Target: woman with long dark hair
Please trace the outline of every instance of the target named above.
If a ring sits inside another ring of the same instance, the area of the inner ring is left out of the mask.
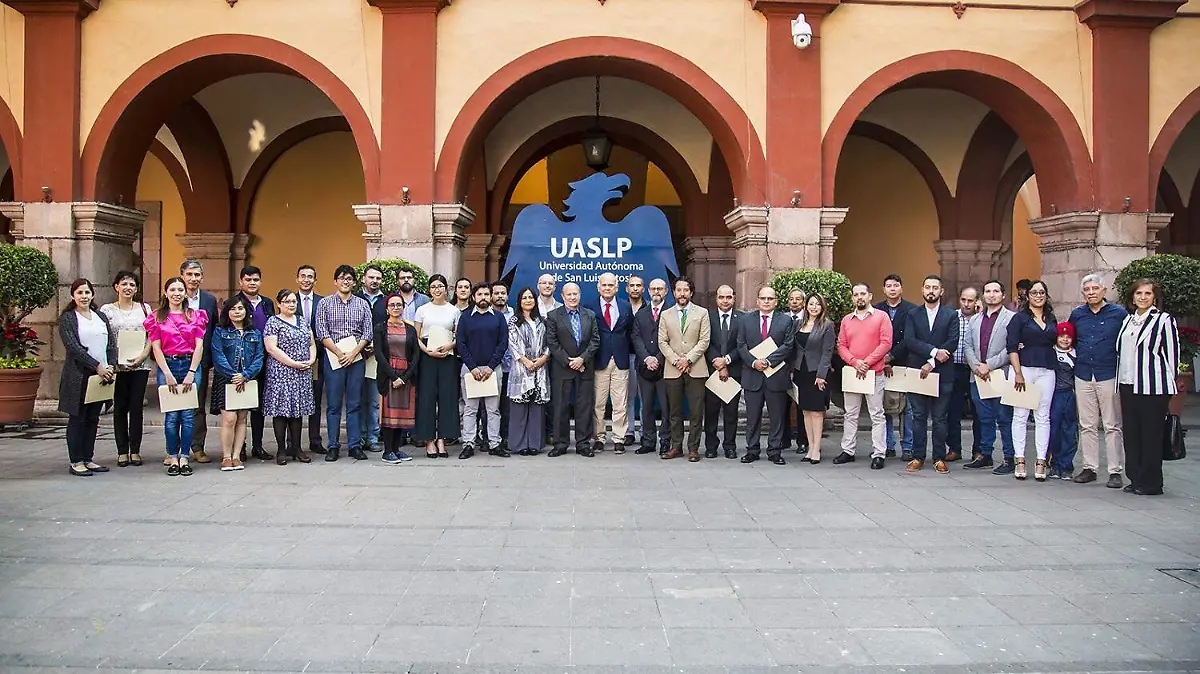
[[[522,456],[533,456],[539,454],[544,442],[545,407],[549,402],[550,389],[548,375],[549,348],[546,342],[546,324],[539,311],[537,297],[532,288],[526,287],[517,292],[516,311],[509,321],[508,340],[513,363],[509,376],[506,394],[510,398],[509,449]]]
[[[315,408],[312,369],[316,365],[317,349],[309,323],[297,314],[298,296],[296,292],[284,288],[275,296],[279,312],[268,319],[265,329],[264,346],[269,357],[266,367],[266,379],[263,407],[264,414],[273,418],[273,427],[278,447],[276,461],[278,465],[286,465],[288,456],[302,463],[311,463],[309,455],[301,450],[300,435],[303,418],[314,414]]]
[[[219,323],[213,334],[211,345],[213,368],[210,413],[221,418],[222,471],[233,471],[245,469],[239,452],[245,440],[250,409],[226,409],[226,386],[233,385],[238,393],[243,392],[247,383],[256,379],[263,366],[263,339],[253,322],[253,309],[244,295],[238,294],[224,304]]]
[[[66,436],[70,464],[69,471],[74,476],[87,476],[110,470],[93,460],[102,402],[84,403],[88,379],[95,374],[110,386],[114,382],[117,353],[116,336],[110,329],[108,318],[97,309],[94,300],[94,288],[88,279],[80,278],[70,284],[72,301],[59,317],[59,332],[67,353],[60,378],[58,410],[69,414]]]
[[[431,458],[448,458],[445,448],[446,439],[459,437],[461,421],[459,409],[459,362],[454,353],[454,336],[460,312],[448,298],[448,282],[442,274],[435,274],[430,277],[428,285],[431,301],[418,308],[415,315],[415,325],[423,358],[418,376],[417,395],[417,418],[413,438],[426,443],[426,457]],[[428,347],[430,334],[435,331],[440,334],[449,333],[449,341],[434,348]]]
[[[142,465],[140,450],[143,428],[143,413],[145,393],[150,370],[149,363],[152,351],[143,322],[153,313],[148,304],[134,300],[139,289],[138,278],[133,272],[123,270],[116,274],[113,284],[117,294],[117,301],[103,305],[100,310],[108,319],[110,328],[115,334],[119,346],[122,333],[131,334],[145,345],[135,358],[116,363],[116,379],[113,404],[114,436],[118,452],[117,466]]]
[[[826,382],[831,363],[835,340],[835,327],[828,317],[827,301],[819,294],[814,293],[808,297],[804,311],[796,323],[796,355],[793,366],[793,380],[797,387],[797,406],[803,417],[803,427],[807,437],[808,451],[803,460],[815,465],[821,461],[820,446],[825,412],[828,408],[830,400]]]
[[[1035,480],[1040,482],[1046,480],[1050,434],[1050,410],[1056,382],[1057,357],[1054,350],[1057,339],[1057,323],[1045,282],[1037,280],[1031,284],[1024,307],[1010,321],[1007,333],[1007,347],[1013,371],[1015,391],[1024,391],[1028,385],[1036,386],[1040,395],[1037,409],[1033,410],[1035,425],[1035,445],[1036,449]],[[1026,480],[1025,457],[1029,409],[1013,407],[1012,433],[1015,455],[1014,477],[1018,480]]]
[[[405,305],[403,297],[398,293],[392,293],[385,298],[387,319],[374,325],[375,358],[377,366],[376,384],[381,398],[381,435],[384,445],[383,462],[393,465],[412,460],[409,455],[400,450],[401,438],[415,426],[417,413],[416,392],[416,378],[419,372],[420,351],[416,330],[403,319]]]
[[[166,280],[158,308],[144,323],[158,368],[157,381],[159,386],[168,386],[169,391],[186,393],[196,386],[197,375],[203,355],[205,330],[210,318],[204,310],[189,308],[186,298],[186,285],[181,277],[173,277]],[[164,416],[164,429],[169,460],[167,476],[190,476],[194,472],[188,463],[191,451],[195,409],[167,412]]]
[[[1179,357],[1179,334],[1175,318],[1160,308],[1163,301],[1161,288],[1156,281],[1146,278],[1135,280],[1130,289],[1130,312],[1123,322],[1117,341],[1118,364],[1117,371],[1118,393],[1122,412],[1126,474],[1131,482],[1123,491],[1139,495],[1159,495],[1163,493],[1163,429],[1170,397],[1177,393],[1176,379]]]

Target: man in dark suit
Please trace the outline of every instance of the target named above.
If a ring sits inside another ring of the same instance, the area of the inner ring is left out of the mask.
[[[381,452],[379,417],[380,398],[374,378],[366,377],[364,381],[361,395],[362,407],[360,418],[363,451]],[[367,302],[372,312],[372,323],[376,324],[387,320],[385,294],[381,289],[383,277],[382,268],[375,264],[368,264],[363,271],[362,288],[354,294]],[[363,353],[363,357],[368,359],[373,357],[373,345],[368,344]]]
[[[306,264],[299,267],[297,271],[298,301],[297,311],[308,323],[314,335],[316,327],[316,309],[323,296],[314,291],[317,275],[314,267]],[[320,429],[321,409],[323,397],[323,380],[318,377],[313,379],[314,405],[314,412],[308,419],[308,432],[311,451],[324,454],[325,450]],[[317,366],[312,369],[314,373],[320,373],[322,362],[326,359],[324,346],[317,341]]]
[[[547,455],[555,457],[566,453],[569,443],[569,420],[574,419],[576,453],[586,457],[595,456],[591,444],[593,432],[594,363],[600,340],[596,316],[591,310],[580,306],[580,289],[576,283],[567,283],[562,288],[563,306],[553,310],[547,316],[546,340],[552,361],[551,374],[554,437],[552,450]],[[574,394],[574,410],[568,410],[572,403],[572,389]]]
[[[875,305],[876,309],[885,312],[891,321],[893,332],[893,348],[885,358],[885,376],[891,376],[891,364],[903,366],[905,362],[904,329],[908,313],[917,308],[915,304],[903,299],[903,288],[901,276],[893,273],[886,276],[883,285],[885,300]],[[909,461],[912,457],[912,411],[910,406],[906,406],[894,430],[892,415],[886,416],[886,457],[895,456],[895,446],[898,435],[902,451],[902,460]]]
[[[722,380],[732,377],[736,381],[741,381],[743,364],[738,352],[737,335],[743,312],[734,309],[735,297],[734,290],[728,285],[720,285],[716,291],[716,308],[710,311],[711,340],[705,356],[715,372],[719,373]],[[704,419],[706,458],[717,458],[719,445],[723,446],[725,458],[732,459],[737,458],[736,445],[740,392],[727,403],[711,391],[706,390]],[[724,419],[723,444],[719,440],[717,434],[718,421]]]
[[[234,295],[243,299],[248,303],[252,310],[248,319],[262,336],[268,318],[276,313],[274,302],[270,299],[259,294],[262,279],[260,269],[255,266],[244,266],[239,273],[239,292]],[[250,411],[250,423],[251,429],[250,438],[253,458],[264,460],[271,460],[275,457],[263,447],[263,437],[265,425],[265,418],[261,410],[262,400],[261,396],[265,391],[266,368],[263,367],[256,378],[260,394],[259,407]]]
[[[633,320],[633,311],[629,302],[616,297],[618,281],[613,273],[602,273],[598,280],[599,299],[591,308],[598,319],[599,343],[594,365],[595,439],[592,449],[598,452],[604,449],[606,437],[605,416],[606,405],[611,395],[614,453],[621,454],[625,453],[624,434],[627,424],[627,408],[631,346],[630,331]]]
[[[943,289],[941,277],[929,274],[924,280],[922,290],[924,304],[907,313],[904,330],[905,366],[919,370],[922,380],[932,373],[939,374],[939,395],[935,398],[917,394],[909,394],[907,400],[913,411],[913,459],[907,464],[906,471],[915,472],[922,469],[926,456],[927,439],[926,430],[932,415],[932,453],[937,473],[949,472],[945,461],[947,445],[947,414],[953,387],[953,355],[956,350],[960,336],[958,317],[955,311],[941,305]]]
[[[737,334],[738,354],[743,364],[741,384],[745,395],[747,414],[747,454],[741,458],[741,463],[751,463],[760,459],[760,431],[764,402],[770,419],[768,442],[768,458],[777,465],[785,465],[782,455],[784,435],[784,416],[787,410],[788,390],[792,385],[787,367],[782,367],[769,377],[764,370],[790,362],[795,340],[795,331],[791,317],[777,310],[777,296],[773,287],[765,286],[757,291],[757,311],[743,314]],[[776,343],[776,349],[764,359],[755,358],[749,351],[770,338]]]
[[[207,406],[204,402],[208,400],[208,377],[211,366],[211,342],[214,330],[219,320],[219,305],[216,296],[200,288],[203,278],[203,269],[201,263],[195,260],[187,260],[180,266],[180,276],[184,279],[187,295],[188,306],[194,310],[204,310],[208,318],[203,344],[204,353],[197,383],[198,396],[201,404],[195,413],[191,452],[193,461],[200,463],[208,463],[212,460],[203,452],[207,433],[206,412]],[[164,462],[171,461],[169,455]]]
[[[666,309],[665,300],[667,289],[666,282],[660,278],[652,279],[647,289],[651,300],[636,314],[631,331],[631,341],[635,356],[637,385],[640,389],[642,417],[642,436],[636,454],[649,454],[656,450],[656,439],[660,455],[667,453],[669,448],[669,419],[667,413],[667,392],[663,374],[664,359],[658,344],[658,329],[661,313]],[[656,403],[663,414],[657,429],[655,424]]]

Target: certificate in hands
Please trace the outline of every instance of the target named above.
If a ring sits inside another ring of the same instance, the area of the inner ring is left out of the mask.
[[[706,381],[705,387],[723,400],[727,405],[742,389],[741,385],[732,376],[721,382],[719,372],[714,372]]]
[[[442,346],[452,343],[454,340],[454,335],[448,330],[439,326],[433,326],[426,331],[427,347],[431,350],[435,350]]]
[[[465,399],[474,399],[488,397],[494,397],[499,395],[499,381],[502,375],[499,371],[493,371],[492,375],[485,380],[481,381],[477,381],[469,371],[464,375],[465,389]]]
[[[1029,410],[1036,410],[1039,405],[1041,396],[1040,389],[1037,385],[1030,384],[1026,384],[1024,391],[1017,392],[1015,387],[1011,387],[1003,393],[1000,400],[1002,404],[1017,408]]]
[[[334,343],[338,349],[344,353],[348,353],[354,350],[357,345],[358,340],[352,336],[348,336]],[[328,349],[326,352],[330,364],[331,370],[337,370],[342,367],[334,351]],[[361,351],[350,364],[357,362],[362,359]]]
[[[844,393],[855,393],[867,395],[874,395],[876,391],[876,373],[872,370],[868,370],[865,374],[865,379],[860,379],[855,368],[850,366],[844,366],[842,372],[842,388]]]
[[[377,370],[378,364],[373,356],[366,360],[365,367],[365,378],[373,380],[377,379]]]
[[[986,400],[990,399],[1001,398],[1007,391],[1012,390],[1012,383],[1006,379],[1003,370],[994,370],[990,372],[988,380],[984,380],[977,375],[974,375],[974,380],[976,384],[980,399]]]
[[[106,383],[99,375],[93,375],[88,378],[85,392],[84,403],[89,404],[97,402],[110,401],[114,399],[115,381]]]
[[[910,371],[908,367],[894,366],[892,369],[892,376],[885,378],[885,383],[884,390],[896,392],[908,392],[907,380],[911,373],[917,371]]]
[[[144,350],[146,343],[146,333],[141,331],[136,331],[122,330],[117,333],[118,353],[118,363],[121,365],[127,365],[132,361],[138,358]]]
[[[757,359],[766,359],[778,348],[772,337],[768,338],[755,347],[750,349],[750,353]],[[772,376],[782,368],[785,362],[782,362],[775,366],[766,368],[763,372],[766,377]]]
[[[168,385],[158,386],[160,410],[163,413],[196,409],[199,407],[198,395],[198,390],[196,386],[192,386],[187,393],[182,392],[182,385],[176,388],[181,392],[173,394],[170,391]]]
[[[906,377],[907,392],[937,398],[939,395],[940,374],[931,372],[923,380],[921,377],[921,370],[916,368],[909,368]]]
[[[242,391],[238,392],[235,384],[225,384],[225,409],[231,411],[238,410],[257,409],[259,406],[259,398],[258,383],[255,379],[246,381]]]

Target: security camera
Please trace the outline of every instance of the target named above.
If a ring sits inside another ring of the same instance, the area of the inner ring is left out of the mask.
[[[812,41],[812,27],[805,19],[805,14],[799,14],[797,18],[792,20],[791,27],[792,40],[796,48],[803,49],[809,47]]]

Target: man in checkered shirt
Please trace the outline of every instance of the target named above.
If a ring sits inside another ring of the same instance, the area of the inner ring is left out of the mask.
[[[968,341],[967,334],[969,320],[978,311],[979,301],[979,291],[973,286],[966,286],[960,293],[957,315],[959,322],[959,336],[958,347],[953,355],[953,374],[954,378],[952,394],[948,407],[947,420],[948,424],[947,443],[948,450],[946,458],[946,462],[957,461],[962,457],[962,445],[961,422],[969,400],[971,377],[971,372],[965,357],[965,347]],[[978,453],[980,444],[978,424],[972,424],[973,434],[972,454]]]

